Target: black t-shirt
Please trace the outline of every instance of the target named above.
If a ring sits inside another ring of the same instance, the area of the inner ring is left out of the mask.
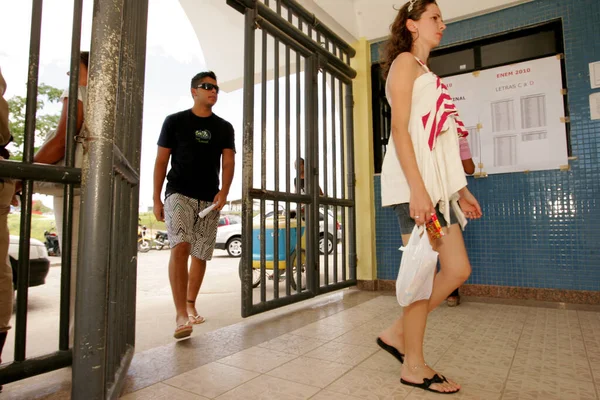
[[[219,190],[219,176],[223,149],[235,149],[234,130],[231,124],[214,114],[208,117],[198,117],[189,109],[169,116],[165,119],[158,142],[158,146],[171,149],[171,169],[167,176],[166,196],[177,193],[203,201],[213,201]]]

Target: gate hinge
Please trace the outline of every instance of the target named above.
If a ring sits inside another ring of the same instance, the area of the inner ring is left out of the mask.
[[[327,58],[320,54],[317,54],[317,69],[321,72],[323,72],[325,66],[329,63],[327,63]]]
[[[254,21],[254,29],[261,29],[260,22],[259,24],[260,18],[256,4],[253,5],[255,6],[251,9],[253,21]]]

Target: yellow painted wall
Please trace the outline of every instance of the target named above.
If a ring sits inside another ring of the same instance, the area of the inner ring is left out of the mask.
[[[352,45],[356,50],[356,56],[351,59],[351,66],[358,72],[353,84],[354,108],[354,139],[356,186],[356,214],[357,266],[357,280],[377,280],[377,273],[375,235],[374,181],[373,139],[371,93],[371,69],[370,44],[366,39],[362,38]]]

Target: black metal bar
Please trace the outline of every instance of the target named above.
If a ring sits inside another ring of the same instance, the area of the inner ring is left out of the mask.
[[[73,184],[64,186],[63,217],[63,229],[60,246],[62,251],[61,266],[60,316],[59,331],[59,350],[65,350],[69,349],[69,325],[70,307],[75,305],[70,305],[71,279],[71,272],[73,265],[71,258],[72,251],[73,223],[73,213],[74,193]],[[82,14],[82,0],[74,0],[70,74],[68,112],[66,139],[65,167],[73,167],[75,162],[75,148],[77,144],[74,140],[77,130],[78,103],[80,54]]]
[[[33,162],[36,121],[39,69],[39,64],[42,18],[43,0],[33,0],[32,5],[32,13],[30,37],[29,62],[26,105],[24,145],[23,154],[23,162],[28,163]]]
[[[345,41],[325,25],[312,13],[307,10],[295,0],[283,0],[287,7],[291,8],[293,12],[302,18],[311,23],[314,30],[329,38],[353,58],[356,54],[356,51]]]
[[[285,59],[285,91],[286,95],[285,104],[285,134],[286,142],[285,146],[286,184],[286,194],[291,194],[290,185],[291,171],[290,164],[291,150],[290,145],[291,125],[290,121],[291,113],[291,96],[290,67],[291,57],[290,46],[286,46]],[[285,241],[286,279],[285,284],[286,296],[291,295],[291,283],[292,267],[290,261],[291,246],[290,239],[291,232],[290,225],[290,202],[286,201],[285,233],[286,243]],[[288,7],[288,22],[292,23],[292,12]],[[297,212],[296,218],[300,218]]]
[[[351,84],[353,80],[348,77],[341,71],[330,64],[324,64],[326,65],[322,65],[322,68],[323,72],[326,72],[334,76],[338,79],[347,84]]]
[[[127,155],[128,159],[132,161],[134,169],[139,177],[141,157],[144,94],[148,20],[148,10],[149,4],[148,0],[137,1],[135,38],[130,42],[135,50],[128,55],[134,54],[134,63],[126,63],[130,67],[136,78],[131,88],[131,101],[134,106],[133,111],[128,120],[134,127],[126,137],[131,138],[130,151]],[[131,200],[129,204],[129,234],[126,239],[128,245],[125,265],[127,269],[127,313],[126,317],[127,327],[127,345],[135,346],[136,297],[137,257],[136,234],[137,230],[139,203],[139,191],[136,187],[129,190]],[[115,389],[115,393],[120,394],[118,383]],[[127,359],[128,355],[122,358]]]
[[[331,84],[331,109],[332,147],[332,166],[333,188],[333,197],[337,199],[337,164],[338,160],[337,155],[337,142],[338,136],[336,130],[336,80],[332,75]],[[333,216],[333,225],[334,229],[332,242],[333,246],[333,279],[336,284],[338,281],[337,232],[337,214],[338,208],[334,205]],[[326,243],[328,246],[329,238],[326,238]],[[326,214],[327,221],[329,221],[329,216]]]
[[[252,272],[253,219],[253,199],[250,192],[253,186],[254,123],[254,95],[255,55],[255,19],[256,15],[255,10],[247,10],[245,15],[244,42],[244,82],[243,105],[243,158],[242,173],[243,177],[242,192],[242,214],[243,220],[242,228],[243,248],[248,249],[242,252],[242,290],[241,313],[244,318],[253,315],[254,311],[253,303]]]
[[[275,37],[278,37],[280,41],[294,49],[297,52],[301,54],[305,57],[308,57],[312,54],[311,51],[298,42],[292,38],[288,36],[275,26],[267,20],[261,17],[257,17],[257,22],[260,28]]]
[[[119,310],[122,306],[119,296],[121,279],[119,272],[120,267],[119,263],[120,253],[119,244],[122,240],[121,235],[121,230],[116,229],[111,236],[109,244],[111,249],[108,261],[108,285],[106,289],[108,301],[107,302],[107,319],[106,324],[107,336],[111,339],[106,341],[106,367],[105,378],[108,385],[110,387],[115,375],[115,370],[120,358],[119,349],[121,340],[125,336],[119,330],[119,317],[121,317]],[[114,180],[112,192],[112,208],[108,217],[112,221],[112,227],[116,228],[121,216],[121,198],[123,181],[117,177]],[[118,140],[115,134],[115,141]]]
[[[4,160],[0,160],[0,176],[11,179],[20,180],[32,180],[48,182],[63,183],[65,184],[70,183],[77,184],[81,182],[81,168],[76,168],[44,164],[30,163],[20,163]]]
[[[18,270],[15,345],[14,360],[18,362],[25,360],[26,350],[27,306],[29,275],[29,267],[30,253],[29,240],[31,233],[32,189],[32,181],[25,181],[23,187],[21,206],[20,238]],[[31,163],[33,158],[35,134],[38,86],[39,65],[42,13],[43,4],[42,0],[34,0],[32,4],[32,22],[30,34],[30,43],[28,77],[26,106],[23,160],[26,163]]]
[[[340,138],[341,142],[340,144],[341,166],[341,197],[346,200],[347,194],[346,182],[347,182],[345,173],[347,160],[345,156],[345,150],[347,146],[346,135],[347,129],[344,125],[344,85],[340,81],[339,94],[339,103],[340,105],[339,109],[340,113],[339,115],[340,131]],[[341,223],[342,227],[342,235],[341,239],[342,245],[342,281],[346,281],[347,259],[347,246],[345,233],[347,228],[346,225],[346,213],[348,208],[344,207],[342,213],[342,219]],[[352,201],[349,207],[353,206]]]
[[[0,366],[0,385],[6,384],[31,377],[69,366],[72,364],[72,353],[71,349],[66,351],[59,351],[38,357],[29,358],[24,362],[14,362]]]
[[[135,351],[133,346],[127,346],[125,353],[121,358],[118,368],[115,373],[116,376],[125,376],[133,358]],[[107,399],[118,399],[125,385],[126,381],[125,379],[121,379],[114,384],[107,392]]]
[[[305,146],[307,154],[306,165],[308,170],[305,169],[305,182],[311,201],[308,205],[307,232],[307,263],[306,261],[307,287],[312,294],[317,294],[319,272],[319,266],[318,251],[314,251],[318,248],[318,239],[317,235],[319,223],[319,193],[318,176],[319,172],[318,167],[318,156],[319,152],[318,139],[318,77],[317,73],[318,65],[316,57],[311,57],[306,68],[307,73],[306,80],[305,106],[306,124]]]
[[[253,199],[275,200],[284,201],[288,201],[295,202],[293,201],[302,202],[310,201],[310,197],[305,194],[289,194],[268,190],[254,189],[250,189],[249,192]]]
[[[267,150],[266,130],[267,120],[267,74],[268,66],[267,62],[268,44],[268,38],[267,33],[264,29],[262,32],[262,48],[261,71],[261,189],[266,190],[267,186],[267,160],[266,156]],[[261,279],[260,294],[261,302],[266,302],[266,287],[267,283],[266,274],[266,265],[265,254],[266,250],[265,217],[265,201],[261,198],[260,205],[260,228],[258,240],[259,240],[260,258],[260,269]],[[258,7],[259,2],[256,2],[256,7]]]
[[[328,170],[327,166],[328,156],[328,134],[327,103],[327,73],[323,71],[322,74],[322,127],[323,131],[321,136],[323,143],[323,152],[321,160],[323,161],[323,179],[324,185],[323,192],[324,192],[322,197],[328,198]],[[324,266],[324,277],[325,285],[329,285],[329,255],[326,243],[328,239],[328,225],[329,220],[328,215],[328,207],[323,204],[324,230],[323,242]],[[321,205],[319,202],[319,213],[321,209]],[[318,197],[319,201],[321,200],[321,196]]]
[[[259,15],[264,18],[287,35],[294,39],[308,49],[324,58],[326,61],[340,71],[349,78],[352,79],[356,77],[356,71],[312,40],[311,37],[306,35],[300,31],[292,24],[279,17],[276,12],[272,11],[269,7],[259,2],[256,3]]]
[[[348,178],[347,182],[348,188],[348,199],[354,203],[355,199],[355,181],[354,158],[354,131],[353,110],[354,106],[352,85],[346,85],[346,117],[348,164]],[[356,280],[357,255],[356,252],[356,207],[352,206],[349,210],[349,225],[348,229],[350,237],[349,244],[349,263],[350,281]]]
[[[275,178],[274,187],[275,192],[279,192],[279,117],[280,98],[279,71],[279,56],[280,52],[279,45],[279,40],[275,36],[274,45],[274,107],[274,180]],[[274,233],[273,242],[273,284],[273,295],[275,299],[279,298],[279,210],[279,204],[276,199],[274,202],[274,212],[273,229]],[[281,2],[276,0],[277,13],[280,17],[281,11]]]
[[[111,212],[111,203],[113,192],[113,158],[116,112],[116,101],[119,91],[119,64],[114,61],[119,59],[122,42],[122,12],[125,6],[125,0],[117,0],[110,2],[95,1],[92,31],[91,61],[89,70],[88,103],[94,105],[86,116],[88,158],[94,161],[94,168],[84,169],[82,200],[82,217],[79,236],[80,250],[78,258],[78,265],[75,319],[75,333],[72,398],[98,399],[105,398],[107,389],[106,380],[107,360],[106,356],[107,336],[107,291],[111,236],[111,218],[106,218]]]
[[[296,158],[294,163],[296,172],[295,185],[295,193],[303,195],[304,189],[304,178],[300,178],[301,142],[301,112],[302,108],[301,99],[301,91],[302,87],[301,82],[301,64],[302,60],[300,51],[296,55]],[[296,200],[296,242],[295,249],[301,249],[302,224],[304,217],[304,206],[301,200]],[[302,21],[299,19],[299,29],[302,30]],[[296,288],[298,294],[301,290],[298,284]],[[305,88],[307,84],[305,80]]]
[[[282,0],[285,6],[301,19],[303,19],[316,31],[328,37],[346,53],[353,57],[357,54],[354,48],[353,48],[325,25],[312,13],[307,10],[296,1],[294,0]],[[254,0],[227,0],[227,3],[241,13],[244,13],[244,8],[253,8]]]
[[[356,286],[357,282],[355,279],[349,279],[351,280],[346,280],[341,282],[335,283],[330,284],[326,286],[321,286],[319,289],[319,294],[323,294],[328,293],[342,289],[348,288],[349,287]]]
[[[116,145],[113,146],[114,158],[114,164],[113,168],[120,176],[133,186],[137,186],[139,183],[139,174],[130,163],[127,158]]]
[[[263,312],[268,311],[292,304],[305,300],[312,298],[314,295],[307,291],[303,291],[302,293],[298,293],[265,302],[254,304],[248,316],[259,314]],[[297,288],[301,287],[297,284]]]

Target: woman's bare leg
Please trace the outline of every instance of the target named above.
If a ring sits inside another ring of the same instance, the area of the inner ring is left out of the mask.
[[[423,340],[428,313],[439,305],[451,292],[462,284],[468,277],[471,270],[463,240],[462,233],[458,225],[452,225],[445,236],[434,243],[435,250],[439,252],[440,272],[436,275],[430,300],[416,302],[405,308],[402,316],[379,336],[387,344],[395,347],[406,355],[405,362],[402,368],[402,378],[410,382],[419,383],[423,382],[423,378],[430,378],[436,373],[425,364],[423,353]],[[461,387],[453,382],[431,385],[432,389],[442,391],[454,391]],[[403,235],[403,242],[406,244],[410,235]]]

